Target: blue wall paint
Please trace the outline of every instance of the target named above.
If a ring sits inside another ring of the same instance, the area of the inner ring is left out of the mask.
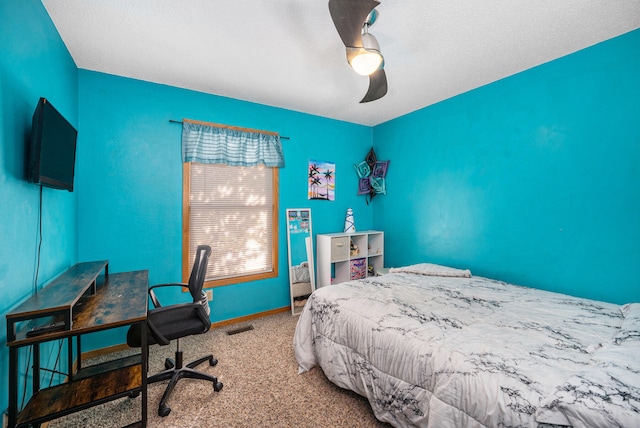
[[[40,286],[78,260],[110,259],[112,270],[149,269],[151,282],[180,281],[181,209],[180,127],[167,121],[184,117],[276,131],[292,138],[284,143],[287,166],[281,171],[279,279],[216,288],[212,320],[227,319],[287,305],[285,207],[311,207],[315,234],[342,230],[345,208],[354,208],[357,229],[378,228],[386,231],[386,258],[389,266],[428,260],[472,268],[475,273],[525,284],[619,303],[640,299],[637,282],[640,233],[639,162],[640,36],[639,30],[379,126],[373,129],[270,107],[86,71],[78,72],[40,1],[0,1],[0,199],[0,290],[4,298],[0,306],[0,406],[6,408],[7,358],[4,314],[32,293],[35,264],[38,188],[24,182],[24,147],[37,97],[46,96],[79,130],[76,193],[44,189],[44,239],[39,281]],[[362,160],[373,140],[380,159],[392,159],[387,183],[389,195],[376,198],[371,207],[355,195],[357,186],[352,164]],[[308,201],[305,194],[308,159],[336,161],[337,202]],[[104,337],[88,341],[89,347],[105,346]],[[165,296],[174,301],[184,298],[178,294]]]
[[[386,259],[388,266],[430,261],[471,268],[474,273],[526,285],[616,303],[640,300],[640,47],[640,29],[627,34],[375,127],[373,140],[380,158],[391,159],[387,185],[388,195],[375,201],[374,225],[386,231]]]
[[[24,170],[27,142],[31,127],[31,119],[39,97],[46,97],[74,126],[78,125],[77,86],[77,69],[41,2],[37,0],[10,1],[0,0],[0,293],[2,297],[0,304],[0,410],[7,407],[8,353],[6,345],[6,313],[32,294],[35,277],[39,194],[39,187],[26,182]],[[44,188],[43,193],[43,240],[38,285],[42,285],[76,262],[76,194]]]
[[[351,206],[358,215],[359,227],[370,228],[372,223],[372,211],[357,194],[357,185],[352,165],[364,157],[372,143],[371,128],[241,101],[141,81],[81,70],[79,74],[79,98],[81,131],[78,153],[79,260],[109,259],[111,272],[149,268],[150,283],[177,282],[181,281],[182,174],[181,151],[181,126],[168,120],[187,118],[279,132],[291,140],[283,140],[286,166],[280,170],[279,278],[215,288],[212,306],[212,321],[224,320],[289,305],[285,212],[287,207],[311,207],[314,233],[334,232],[342,228],[346,209]],[[336,202],[307,200],[307,165],[311,158],[336,162]],[[170,302],[186,298],[177,293],[166,296]]]

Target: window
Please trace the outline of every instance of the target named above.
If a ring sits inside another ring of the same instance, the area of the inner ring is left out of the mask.
[[[264,166],[244,167],[215,164],[183,163],[183,279],[188,280],[197,244],[208,244],[213,248],[209,261],[205,286],[210,287],[273,277],[277,277],[278,231],[277,225],[278,203],[278,169]]]

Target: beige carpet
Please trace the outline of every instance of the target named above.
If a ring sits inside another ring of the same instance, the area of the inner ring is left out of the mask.
[[[167,382],[151,384],[148,389],[148,427],[390,427],[375,418],[367,401],[355,393],[341,389],[329,382],[318,367],[299,376],[292,345],[292,339],[297,319],[287,312],[265,317],[246,323],[215,329],[206,334],[183,339],[182,344],[186,363],[211,352],[220,362],[212,368],[206,362],[198,368],[218,377],[225,387],[216,393],[209,382],[189,379],[180,380],[169,402],[172,411],[165,419],[157,415],[158,404]],[[50,422],[49,428],[70,427],[121,427],[140,419],[140,397],[133,399],[121,399]],[[151,346],[150,373],[162,371],[165,357],[172,357],[176,347],[172,344],[165,347]],[[228,336],[225,331],[249,324],[255,329]]]

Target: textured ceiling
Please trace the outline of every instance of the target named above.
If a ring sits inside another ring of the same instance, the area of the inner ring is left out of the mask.
[[[42,0],[77,66],[81,68],[204,92],[366,125],[375,125],[630,31],[640,27],[640,0],[425,0],[381,1],[378,20],[370,31],[378,39],[384,57],[389,90],[385,98],[366,104],[358,104],[368,88],[368,78],[356,75],[346,63],[345,49],[331,21],[326,0],[100,0]]]

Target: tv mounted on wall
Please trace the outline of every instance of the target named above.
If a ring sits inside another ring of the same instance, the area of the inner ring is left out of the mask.
[[[76,149],[77,131],[53,106],[46,98],[40,98],[33,116],[27,168],[27,178],[29,182],[52,188],[73,191]]]

